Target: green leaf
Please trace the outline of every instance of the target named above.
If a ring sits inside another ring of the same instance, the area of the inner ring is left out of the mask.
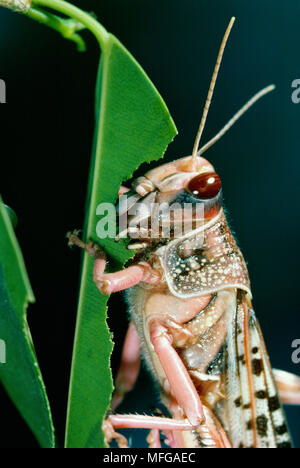
[[[26,271],[23,259],[7,210],[0,197],[0,335],[2,354],[2,360],[0,354],[0,380],[12,400],[33,432],[42,447],[54,447],[54,432],[49,405],[44,385],[38,364],[26,318],[27,303],[34,302],[34,297]]]
[[[9,206],[5,205],[4,205],[5,207],[10,220],[13,227],[15,229],[18,223],[17,215],[16,214]]]
[[[108,35],[102,50],[103,54],[99,72],[96,94],[96,134],[91,169],[86,215],[85,239],[90,239],[101,244],[110,258],[110,266],[120,269],[130,256],[123,243],[118,244],[110,239],[99,241],[96,235],[96,226],[99,218],[96,214],[96,207],[103,202],[115,202],[121,183],[127,180],[141,163],[159,159],[176,134],[176,128],[162,99],[155,88],[139,65],[114,36]],[[113,387],[110,368],[110,357],[113,345],[106,321],[106,306],[108,297],[101,296],[93,282],[93,260],[86,254],[83,261],[77,323],[74,347],[69,399],[66,440],[66,447],[89,448],[105,447],[101,428],[101,424],[109,406]],[[120,314],[127,313],[121,309]]]

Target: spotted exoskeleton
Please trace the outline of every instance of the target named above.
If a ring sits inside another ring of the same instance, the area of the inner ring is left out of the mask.
[[[126,215],[133,207],[137,208],[135,215],[129,216],[130,226],[118,234],[117,240],[126,236],[131,239],[127,248],[137,251],[130,265],[120,272],[105,274],[106,259],[104,253],[95,246],[82,244],[74,234],[70,236],[71,243],[79,244],[95,257],[94,280],[101,293],[108,294],[125,289],[131,320],[125,343],[111,407],[115,409],[128,391],[132,390],[139,371],[141,352],[160,389],[161,397],[171,416],[110,415],[102,425],[108,443],[115,438],[120,447],[127,447],[127,440],[115,430],[119,428],[150,428],[148,439],[150,447],[161,447],[160,433],[165,434],[165,443],[174,448],[250,448],[291,447],[291,441],[278,391],[284,403],[300,403],[300,379],[284,372],[272,371],[260,329],[251,304],[252,295],[246,264],[228,225],[223,209],[221,181],[213,166],[201,155],[226,132],[253,103],[275,87],[269,86],[253,97],[212,140],[199,150],[199,144],[204,127],[224,49],[233,21],[225,32],[192,156],[185,157],[151,170],[133,183],[131,191],[122,187],[118,211],[119,217]],[[181,207],[190,205],[188,228],[178,236],[174,234],[183,217]],[[175,207],[170,218],[161,208],[162,204]]]

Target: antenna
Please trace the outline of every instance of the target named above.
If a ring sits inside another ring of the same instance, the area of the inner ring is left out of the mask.
[[[249,108],[253,106],[256,102],[264,96],[272,91],[276,88],[275,85],[270,85],[260,91],[247,102],[220,131],[218,134],[202,147],[198,152],[198,156],[201,156],[205,152],[219,140],[236,122],[240,117],[246,113]]]
[[[192,159],[195,163],[200,142],[203,132],[211,103],[214,90],[219,71],[222,59],[226,44],[230,34],[232,28],[235,21],[235,17],[232,17],[223,39],[220,49],[215,67],[210,86],[202,117],[200,125],[195,142],[193,150]]]

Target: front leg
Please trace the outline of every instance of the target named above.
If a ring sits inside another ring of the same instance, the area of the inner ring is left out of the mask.
[[[105,274],[104,272],[105,266],[102,259],[96,259],[94,265],[94,281],[97,287],[102,294],[108,295],[116,292],[125,290],[142,282],[150,284],[159,284],[161,277],[158,271],[152,268],[150,264],[146,262],[142,262],[136,265],[127,268],[118,272]]]
[[[136,265],[131,266],[123,270],[113,273],[105,273],[106,264],[107,264],[105,253],[97,244],[90,243],[86,244],[78,237],[78,232],[76,231],[67,235],[70,246],[75,245],[83,249],[95,259],[94,266],[94,281],[97,287],[102,294],[108,295],[116,292],[125,290],[142,282],[150,284],[159,284],[161,280],[161,276],[159,272],[153,268],[148,262],[141,262]]]

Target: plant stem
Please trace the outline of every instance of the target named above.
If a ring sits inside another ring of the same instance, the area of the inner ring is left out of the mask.
[[[60,17],[50,13],[37,8],[30,8],[26,14],[30,18],[39,22],[59,32],[63,37],[76,43],[79,52],[87,50],[86,49],[85,43],[81,36],[75,32],[86,28],[76,21],[72,19],[64,19]]]
[[[32,0],[32,7],[37,6],[49,8],[61,13],[67,16],[76,20],[83,25],[92,32],[98,41],[103,51],[106,42],[109,36],[107,32],[103,26],[89,14],[81,10],[75,6],[69,3],[62,0]],[[27,14],[33,9],[31,7]]]

